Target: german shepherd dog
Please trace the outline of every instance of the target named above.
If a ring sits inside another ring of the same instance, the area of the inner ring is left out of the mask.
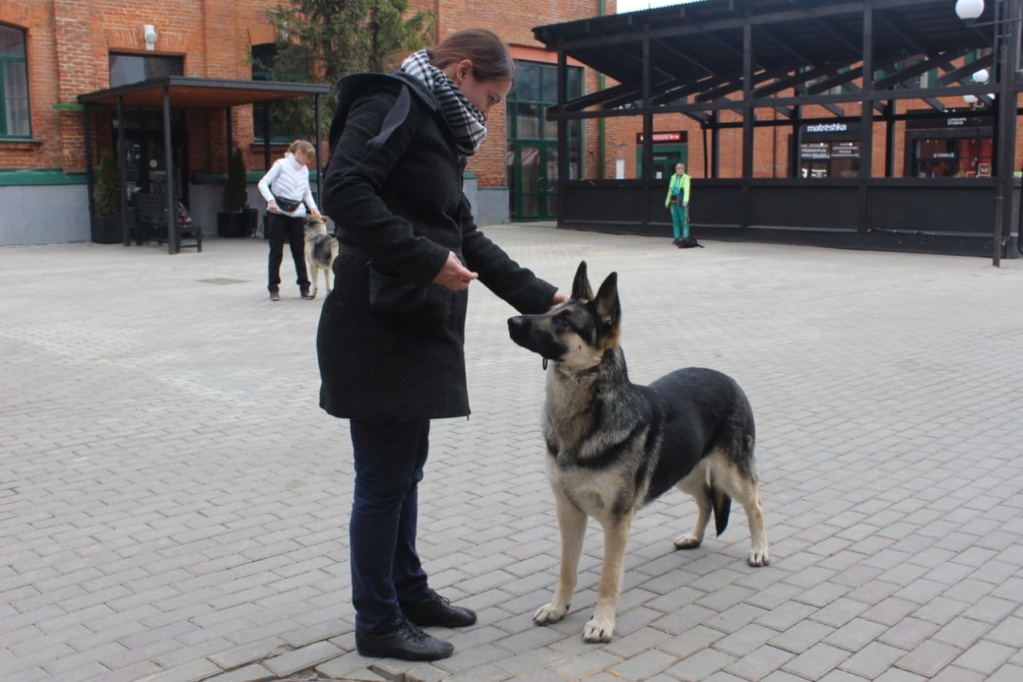
[[[561,538],[560,579],[551,602],[537,610],[533,619],[538,625],[558,622],[566,615],[577,580],[577,570],[588,517],[595,517],[604,529],[605,548],[595,612],[583,631],[586,642],[609,642],[613,636],[628,532],[635,512],[674,486],[696,498],[698,512],[694,530],[673,540],[677,549],[691,549],[700,546],[712,511],[719,536],[726,528],[732,497],[744,506],[751,534],[750,566],[768,565],[769,551],[754,459],[755,430],[752,409],[743,391],[732,378],[711,369],[691,368],[674,371],[646,387],[630,383],[619,342],[621,315],[616,273],[609,274],[594,298],[583,261],[575,276],[571,299],[544,314],[516,316],[507,320],[512,341],[554,363],[546,378],[545,433],[548,475],[554,492]]]
[[[317,286],[320,270],[324,273],[327,294],[332,291],[332,263],[338,254],[339,244],[336,238],[327,235],[326,224],[326,219],[322,217],[316,218],[311,216],[307,218],[304,232],[305,246],[304,250],[311,284],[310,298],[315,299],[318,290]]]

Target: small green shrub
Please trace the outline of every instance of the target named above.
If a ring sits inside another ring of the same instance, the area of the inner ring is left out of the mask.
[[[97,179],[93,196],[97,216],[108,217],[120,215],[121,204],[119,172],[114,157],[109,151],[102,155],[97,172]]]

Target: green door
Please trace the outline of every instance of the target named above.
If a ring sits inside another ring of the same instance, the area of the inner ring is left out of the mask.
[[[557,194],[559,184],[557,122],[547,120],[546,109],[557,102],[557,66],[520,60],[517,70],[515,87],[508,97],[506,111],[508,137],[506,149],[507,176],[509,187],[509,210],[511,219],[517,221],[541,221],[557,219]],[[571,121],[568,126],[569,176],[578,179],[582,173],[582,126],[580,121]],[[569,98],[578,97],[582,91],[582,68],[570,66],[567,71],[567,88]]]
[[[513,186],[517,190],[512,194],[513,204],[513,215],[520,221],[538,221],[555,219],[557,215],[558,153],[556,141],[533,141],[518,141],[513,144],[513,155],[509,169],[513,176]]]
[[[680,162],[688,164],[687,159],[687,144],[655,144],[653,148],[654,179],[667,180],[675,171],[675,165]],[[636,172],[637,178],[642,178],[643,161],[642,146],[636,146]]]

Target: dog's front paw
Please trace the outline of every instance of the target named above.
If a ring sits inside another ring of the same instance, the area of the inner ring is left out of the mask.
[[[537,624],[544,625],[558,622],[563,619],[567,613],[569,606],[568,604],[560,606],[552,602],[539,608],[535,613],[532,620]]]
[[[749,565],[755,567],[767,566],[770,562],[769,552],[767,548],[758,550],[758,549],[751,550],[748,560]]]
[[[599,616],[595,615],[587,624],[584,630],[584,641],[591,643],[606,642],[611,642],[615,623],[614,617]]]
[[[702,538],[698,538],[691,534],[684,534],[675,539],[673,544],[676,549],[694,549],[699,547],[702,542]]]

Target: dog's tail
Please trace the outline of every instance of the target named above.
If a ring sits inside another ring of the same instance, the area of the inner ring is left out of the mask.
[[[732,499],[723,489],[715,485],[712,479],[705,489],[705,493],[712,503],[712,507],[714,515],[716,532],[719,537],[726,530],[728,523],[730,512]]]

